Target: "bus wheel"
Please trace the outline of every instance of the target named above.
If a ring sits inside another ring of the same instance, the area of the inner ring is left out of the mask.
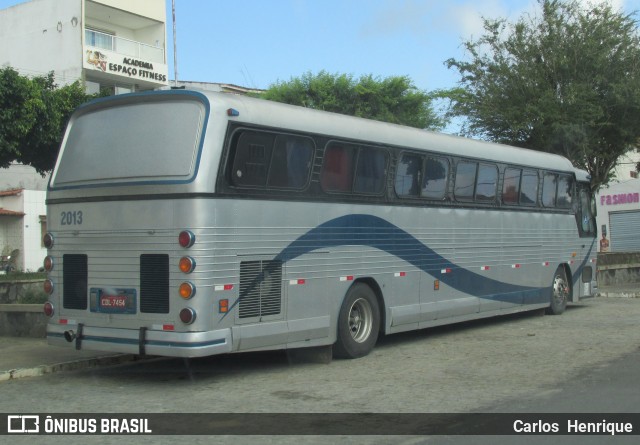
[[[338,320],[338,338],[333,348],[334,356],[342,358],[355,358],[362,357],[370,353],[377,340],[380,322],[380,312],[376,296],[369,286],[363,283],[356,283],[349,289],[341,307]]]
[[[569,297],[570,289],[566,276],[566,274],[563,268],[559,267],[555,272],[551,292],[551,299],[549,307],[545,310],[546,314],[555,315],[560,315],[565,311]]]

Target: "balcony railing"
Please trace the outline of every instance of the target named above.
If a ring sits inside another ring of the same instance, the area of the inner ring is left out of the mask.
[[[88,29],[85,29],[85,44],[94,47],[141,59],[152,62],[164,63],[164,49],[159,47],[131,40],[101,32]]]

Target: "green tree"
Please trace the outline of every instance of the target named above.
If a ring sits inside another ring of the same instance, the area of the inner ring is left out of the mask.
[[[80,82],[58,88],[55,82],[53,71],[47,75],[30,78],[22,76],[12,67],[0,68],[0,168],[7,168],[11,162],[16,162],[33,166],[39,173],[43,174],[53,169],[68,119],[75,108],[95,96],[86,94]]]
[[[542,10],[539,16],[524,15],[514,24],[501,20],[484,20],[484,34],[477,40],[466,41],[465,47],[470,55],[470,61],[450,59],[446,62],[449,68],[457,69],[461,76],[460,87],[448,93],[453,102],[450,115],[466,117],[463,134],[528,148],[565,155],[577,166],[590,172],[595,187],[606,184],[619,156],[634,147],[640,137],[640,41],[635,17],[616,12],[607,3],[583,7],[578,1],[537,0]]]
[[[432,97],[416,88],[411,79],[405,76],[393,76],[382,79],[369,75],[363,75],[357,80],[346,74],[330,74],[324,70],[315,75],[309,72],[299,77],[295,77],[285,82],[278,82],[270,86],[260,97],[270,100],[333,112],[399,124],[424,129],[441,129],[444,125],[444,121],[436,115],[431,106]]]

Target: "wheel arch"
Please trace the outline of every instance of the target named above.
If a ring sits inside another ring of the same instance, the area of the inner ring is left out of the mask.
[[[569,286],[569,301],[572,301],[573,299],[574,286],[573,281],[573,275],[571,269],[567,263],[562,263],[557,267],[564,271],[567,282]]]
[[[353,286],[358,283],[362,283],[367,285],[374,293],[379,307],[380,319],[379,332],[384,333],[386,329],[386,308],[383,294],[382,289],[378,283],[374,278],[370,277],[362,277],[357,279],[356,279],[352,285]]]

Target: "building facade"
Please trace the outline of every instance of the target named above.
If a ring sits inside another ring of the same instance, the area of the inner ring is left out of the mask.
[[[615,171],[615,178],[608,186],[601,189],[596,196],[598,233],[600,238],[599,247],[599,252],[640,252],[640,180],[637,176],[636,166],[640,159],[640,155],[635,150],[620,158],[618,166]]]
[[[44,75],[54,70],[57,85],[65,85],[81,80],[90,94],[105,89],[114,94],[153,89],[168,85],[168,67],[166,57],[166,6],[164,0],[32,0],[0,11],[0,66],[10,66],[27,76]]]

